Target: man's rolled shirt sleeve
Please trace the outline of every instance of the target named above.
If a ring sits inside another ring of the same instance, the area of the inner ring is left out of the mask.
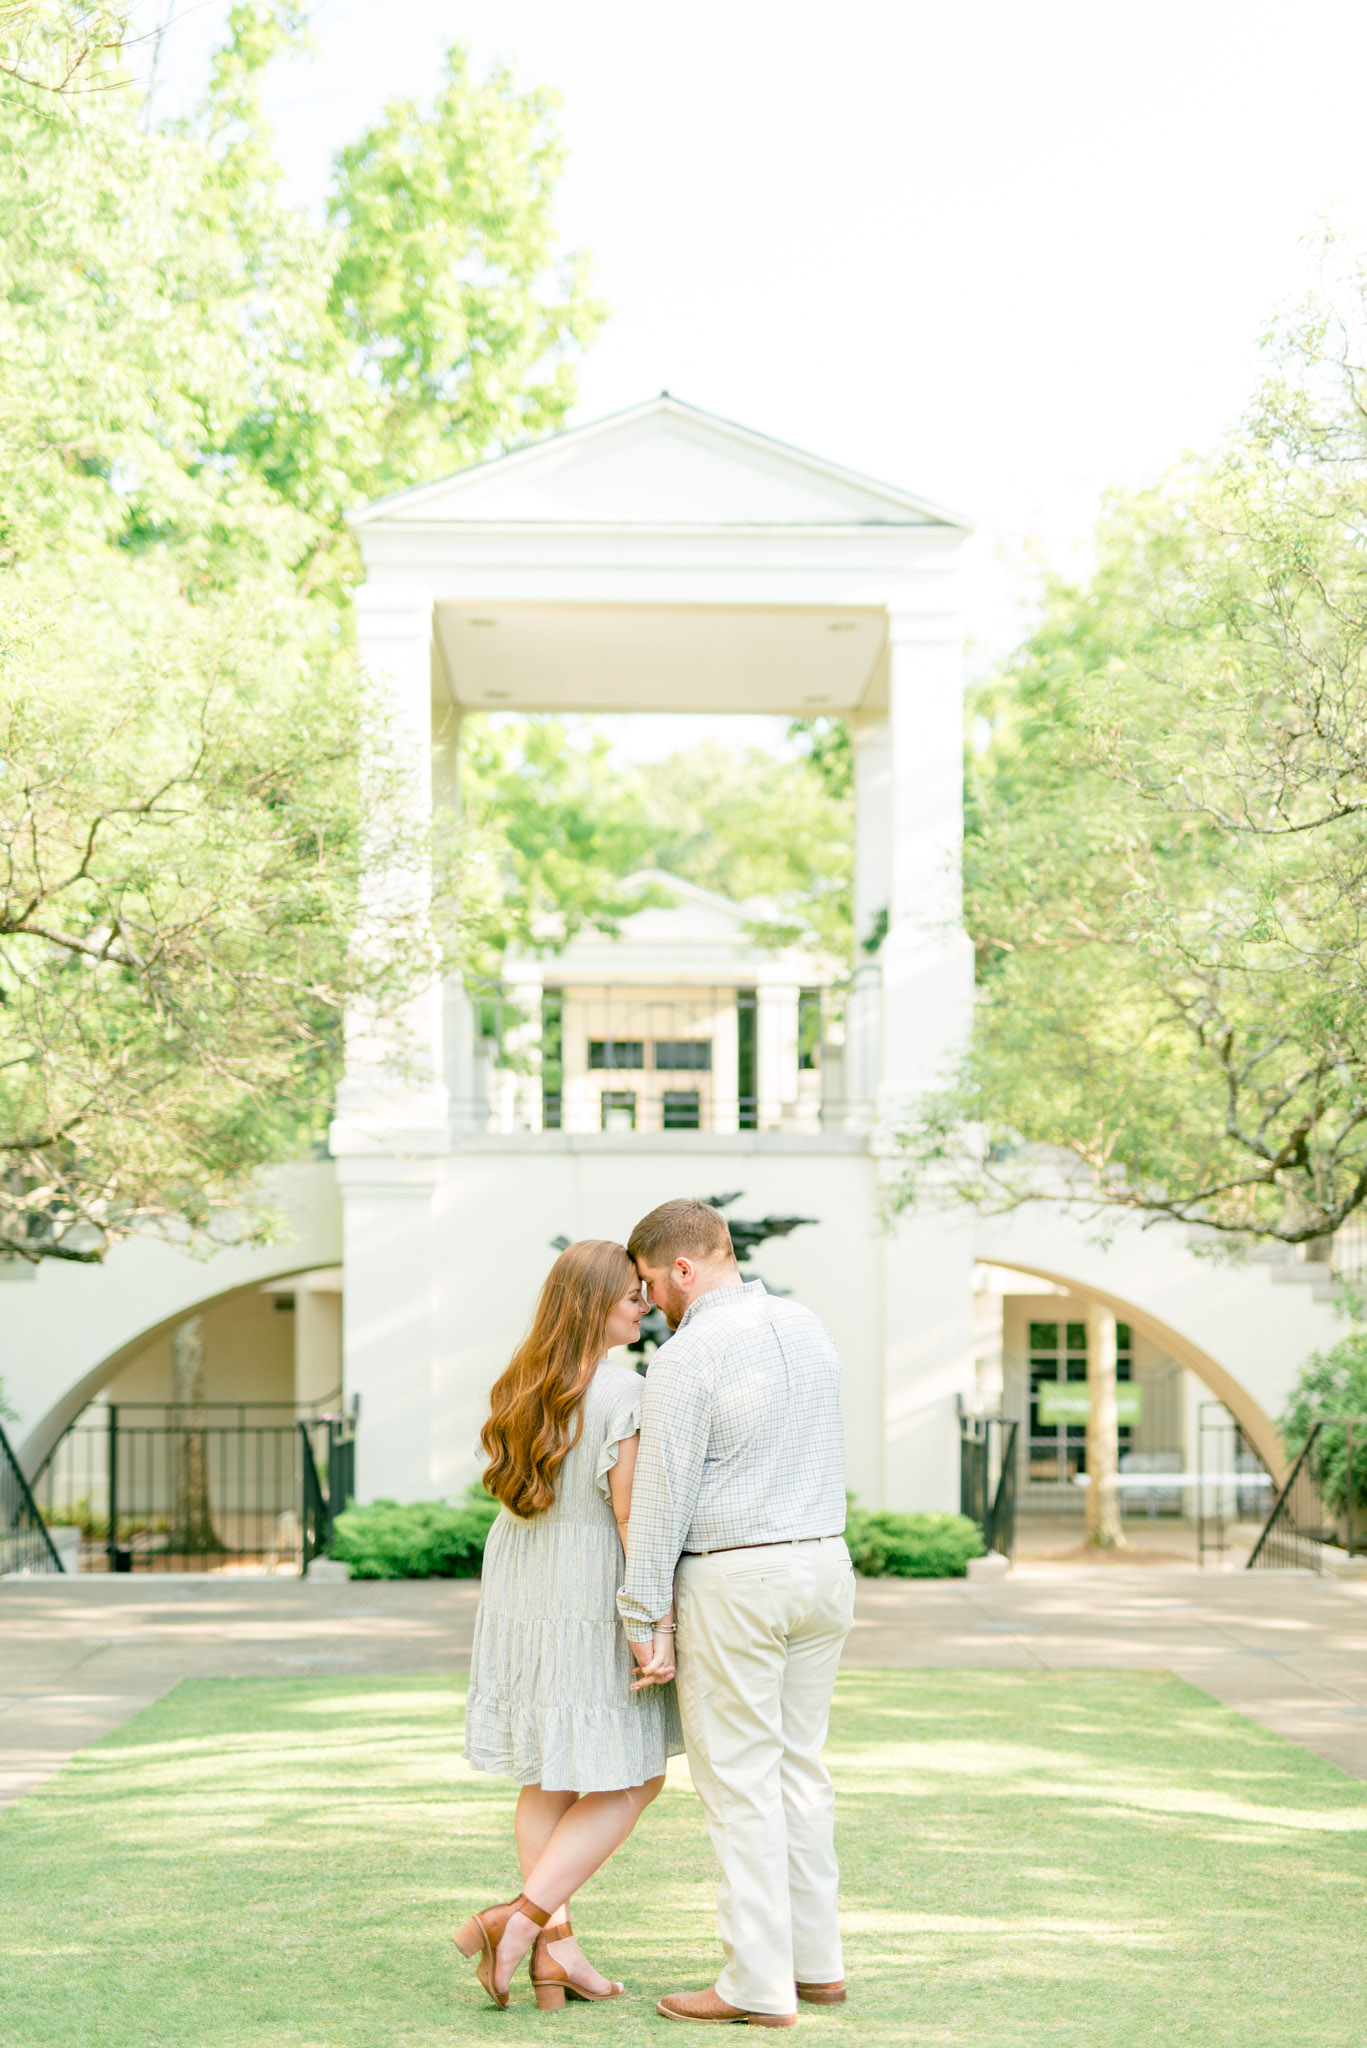
[[[618,1595],[618,1606],[630,1641],[646,1641],[672,1604],[674,1571],[697,1505],[710,1431],[710,1402],[706,1388],[684,1362],[671,1363],[663,1347],[646,1380],[639,1447],[633,1482],[625,1582]]]

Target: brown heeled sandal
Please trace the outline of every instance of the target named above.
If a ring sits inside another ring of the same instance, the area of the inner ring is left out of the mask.
[[[510,1992],[499,1994],[494,1985],[494,1972],[497,1950],[508,1922],[515,1913],[521,1912],[542,1930],[550,1920],[549,1913],[537,1906],[523,1893],[514,1900],[483,1909],[471,1917],[453,1938],[458,1949],[469,1959],[479,1954],[476,1977],[497,2008],[504,2010],[509,2006]]]
[[[546,1952],[551,1943],[573,1938],[571,1922],[565,1920],[546,1927],[536,1938],[529,1961],[529,1972],[538,2009],[545,2011],[563,2010],[567,1998],[587,2002],[598,2002],[623,1995],[626,1986],[615,1981],[608,1992],[590,1991],[574,1983],[559,1962]]]

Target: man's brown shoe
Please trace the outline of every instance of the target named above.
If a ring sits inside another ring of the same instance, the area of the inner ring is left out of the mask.
[[[699,2023],[726,2024],[746,2024],[769,2027],[789,2027],[797,2024],[797,2014],[776,2014],[754,2013],[733,2007],[722,1999],[713,1987],[699,1992],[672,1994],[661,1999],[655,2008],[659,2014],[671,2020]]]
[[[846,2003],[847,1994],[844,1979],[825,1983],[805,1984],[800,1982],[795,1986],[798,1999],[804,2002],[823,2004]]]

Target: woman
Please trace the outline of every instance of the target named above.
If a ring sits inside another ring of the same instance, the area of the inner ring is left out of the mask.
[[[632,1658],[616,1611],[639,1432],[641,1381],[635,1373],[606,1361],[606,1350],[635,1340],[644,1310],[643,1288],[623,1246],[586,1239],[561,1253],[545,1282],[530,1333],[494,1387],[482,1441],[489,1460],[483,1483],[503,1504],[486,1546],[467,1700],[465,1757],[475,1768],[510,1776],[521,1785],[514,1828],[524,1890],[518,1899],[481,1910],[454,1937],[463,1954],[480,1957],[477,1977],[497,2006],[507,2007],[512,1976],[526,1952],[538,2007],[558,2010],[567,1998],[606,1999],[624,1990],[589,1965],[572,1937],[568,1900],[621,1844],[663,1785],[666,1757],[683,1749],[672,1679],[672,1613],[664,1618],[655,1642],[663,1658],[661,1682],[632,1680]]]

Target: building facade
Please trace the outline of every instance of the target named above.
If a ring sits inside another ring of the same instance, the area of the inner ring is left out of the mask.
[[[627,1235],[638,1215],[671,1195],[735,1193],[736,1213],[816,1219],[763,1249],[764,1278],[805,1300],[833,1329],[846,1360],[851,1482],[866,1500],[902,1509],[957,1506],[959,1408],[1002,1399],[1024,1417],[1051,1354],[1064,1381],[1079,1368],[1067,1333],[1097,1301],[1124,1322],[1138,1379],[1180,1374],[1185,1392],[1144,1397],[1187,1417],[1194,1388],[1223,1403],[1270,1466],[1281,1462],[1272,1419],[1305,1352],[1336,1334],[1325,1273],[1287,1260],[1221,1267],[1193,1257],[1189,1232],[1118,1225],[1103,1246],[1083,1218],[1042,1205],[988,1221],[930,1203],[888,1225],[883,1201],[898,1110],[941,1079],[967,1034],[972,955],[958,916],[963,712],[958,563],[968,527],[946,510],[661,396],[641,407],[367,507],[355,519],[367,577],[355,600],[362,659],[405,760],[416,814],[459,807],[459,727],[469,711],[763,713],[847,718],[855,742],[855,952],[853,972],[799,951],[771,955],[746,936],[753,909],[647,875],[626,942],[583,936],[562,952],[513,958],[495,992],[433,980],[399,1021],[354,1020],[328,1157],[278,1176],[290,1234],[272,1249],[197,1261],[157,1243],[119,1247],[102,1269],[8,1270],[5,1380],[30,1468],[87,1401],[143,1375],[178,1318],[202,1310],[241,1331],[248,1296],[292,1301],[293,1350],[270,1323],[278,1384],[319,1393],[330,1377],[361,1407],[357,1482],[362,1497],[450,1496],[473,1477],[486,1391],[523,1327],[557,1238]],[[1067,1483],[1071,1441],[1036,1414],[1038,1485]],[[421,911],[423,876],[380,877],[375,901]]]

